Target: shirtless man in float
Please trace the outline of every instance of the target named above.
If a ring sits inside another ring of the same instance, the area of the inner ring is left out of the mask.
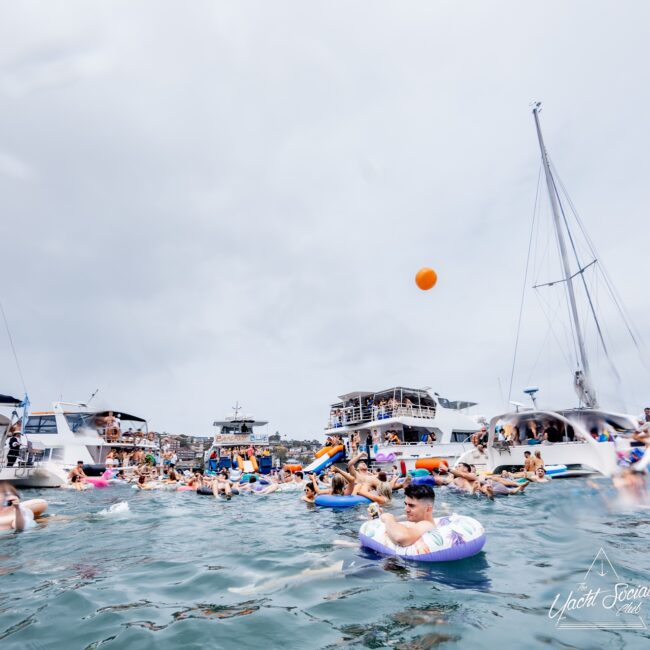
[[[396,544],[400,546],[409,546],[418,541],[423,534],[435,528],[435,524],[433,520],[433,509],[435,498],[435,492],[431,486],[421,485],[409,485],[405,490],[405,509],[406,519],[411,525],[407,526],[397,521],[394,515],[387,513],[381,514],[380,519],[385,524],[387,536]]]

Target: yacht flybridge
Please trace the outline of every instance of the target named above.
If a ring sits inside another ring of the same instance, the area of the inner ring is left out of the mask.
[[[350,436],[358,433],[360,441],[359,450],[366,450],[368,436],[372,442],[371,457],[377,462],[404,463],[406,470],[413,469],[418,458],[438,457],[453,461],[464,452],[472,448],[469,438],[479,427],[475,416],[470,416],[468,412],[477,403],[466,401],[451,401],[436,394],[432,395],[425,389],[401,387],[393,387],[375,392],[358,391],[339,396],[339,400],[331,405],[329,419],[325,432],[328,436],[339,435],[349,440]]]
[[[618,455],[631,447],[629,437],[637,424],[631,416],[602,409],[594,386],[585,337],[585,322],[579,316],[586,312],[593,327],[593,337],[607,362],[609,375],[618,378],[599,320],[587,275],[602,272],[603,283],[621,316],[625,327],[636,345],[637,338],[607,275],[600,268],[598,256],[563,186],[553,171],[543,138],[539,118],[541,105],[537,102],[532,109],[549,200],[562,275],[560,279],[534,285],[534,289],[546,291],[555,285],[563,288],[570,318],[570,332],[571,348],[565,356],[572,359],[573,384],[578,397],[578,407],[559,410],[539,409],[535,398],[536,388],[526,390],[533,400],[533,408],[528,409],[519,404],[516,411],[496,416],[490,422],[488,444],[485,454],[473,450],[463,455],[458,461],[476,465],[478,470],[493,472],[523,466],[525,452],[540,449],[545,464],[566,465],[565,476],[595,473],[610,475],[616,471]],[[557,309],[552,318],[548,318],[550,329],[560,313]],[[585,308],[581,311],[578,307],[578,295],[583,299]],[[585,241],[577,239],[581,233]]]
[[[122,448],[131,449],[137,448],[154,451],[158,448],[154,433],[148,432],[146,419],[115,410],[95,410],[81,403],[54,402],[51,411],[25,413],[13,426],[22,433],[22,446],[21,454],[13,466],[8,466],[6,457],[0,459],[0,479],[10,481],[18,487],[59,487],[66,482],[68,472],[79,460],[83,461],[87,474],[100,473],[105,469],[105,461],[109,450]]]

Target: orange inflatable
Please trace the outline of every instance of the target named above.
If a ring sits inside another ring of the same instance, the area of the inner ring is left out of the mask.
[[[433,269],[426,267],[420,269],[417,273],[415,277],[415,281],[418,287],[422,290],[429,290],[434,287],[437,282],[437,273]]]
[[[327,446],[322,448],[315,453],[315,458],[319,458],[330,451],[333,447]]]
[[[337,446],[331,447],[328,453],[330,457],[334,456],[338,453],[344,451],[345,448],[344,445],[339,445]]]
[[[426,469],[432,471],[437,469],[443,465],[448,469],[448,462],[446,459],[436,458],[423,458],[416,460],[415,467],[417,469]]]
[[[293,472],[301,471],[302,469],[302,465],[298,464],[285,464],[284,466],[284,470],[287,471],[294,473]]]

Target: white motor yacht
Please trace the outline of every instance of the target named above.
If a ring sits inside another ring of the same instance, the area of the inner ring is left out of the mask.
[[[255,428],[266,426],[269,422],[256,420],[253,416],[240,414],[241,408],[238,404],[234,408],[234,413],[222,420],[214,421],[213,426],[218,428],[210,448],[205,452],[205,466],[208,471],[213,472],[223,468],[230,469],[233,465],[231,453],[235,448],[247,448],[252,447],[256,452],[256,459],[257,467],[247,465],[246,471],[258,471],[268,474],[271,470],[272,460],[270,455],[264,456],[256,451],[260,448],[269,448],[269,437],[267,433],[255,431]],[[242,464],[250,462],[242,456]]]
[[[339,401],[331,405],[329,421],[325,431],[328,436],[339,435],[346,439],[347,450],[350,455],[350,436],[358,432],[360,440],[359,451],[366,451],[370,440],[370,455],[373,462],[403,465],[402,471],[414,469],[416,461],[421,458],[444,458],[451,464],[463,453],[473,448],[469,440],[479,427],[477,416],[470,416],[469,411],[477,403],[466,401],[451,401],[436,394],[431,395],[427,389],[394,387],[374,392],[358,391],[339,396]]]
[[[6,455],[0,461],[0,479],[11,481],[16,487],[29,488],[60,487],[66,483],[68,472],[81,460],[88,475],[99,474],[105,470],[106,457],[110,449],[121,449],[132,450],[137,448],[156,453],[158,444],[153,433],[148,431],[146,419],[116,410],[101,410],[93,409],[82,403],[54,402],[51,411],[31,412],[23,416],[19,423],[22,435],[21,454],[12,467],[7,466]]]

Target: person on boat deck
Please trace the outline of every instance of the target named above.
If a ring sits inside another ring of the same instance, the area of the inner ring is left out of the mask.
[[[436,443],[436,436],[435,432],[429,432],[427,435],[426,443],[429,444],[431,444]]]
[[[544,430],[544,438],[547,442],[552,443],[562,442],[562,435],[559,428],[557,427],[555,423],[551,421],[546,423]]]
[[[650,423],[650,407],[644,407],[644,412],[640,419],[641,420],[645,423]]]
[[[87,477],[83,469],[84,462],[80,460],[75,467],[71,469],[68,475],[68,480],[70,480],[74,487],[79,491],[83,490],[83,482]]]
[[[380,518],[385,525],[386,533],[393,543],[402,546],[409,546],[416,543],[425,533],[435,528],[433,517],[433,510],[435,499],[435,492],[431,486],[421,485],[410,485],[405,490],[405,509],[406,519],[413,525],[407,526],[398,522],[393,514],[383,513]]]
[[[19,431],[15,431],[8,441],[7,466],[9,467],[13,467],[19,455],[21,443],[20,440],[21,435]]]
[[[396,431],[392,430],[394,431],[389,432],[390,434],[388,441],[388,444],[392,445],[396,445],[401,444],[401,441]]]
[[[534,467],[533,471],[535,471],[535,473],[539,467],[544,468],[545,464],[542,458],[540,450],[535,450],[534,455],[533,461]]]

